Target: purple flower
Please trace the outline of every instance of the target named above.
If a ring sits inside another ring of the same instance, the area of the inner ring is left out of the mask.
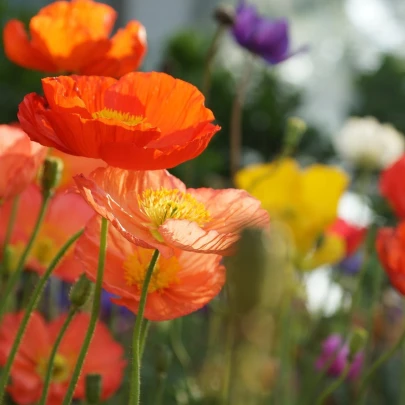
[[[328,376],[337,377],[345,370],[348,363],[349,349],[348,345],[342,341],[342,337],[337,334],[332,334],[322,343],[322,352],[321,354],[315,363],[315,367],[319,372],[332,361],[327,371]],[[351,363],[348,375],[348,379],[355,380],[358,376],[360,374],[363,362],[363,353],[358,351]]]
[[[261,16],[253,5],[247,5],[245,1],[241,1],[236,10],[236,15],[232,31],[234,37],[239,44],[253,53],[259,55],[271,64],[275,65],[287,59],[297,52],[291,53],[290,49],[288,27],[288,23],[286,19],[271,19]]]
[[[344,274],[354,276],[352,275],[356,275],[359,271],[363,263],[363,255],[360,251],[347,257],[340,262],[339,267],[339,268]]]

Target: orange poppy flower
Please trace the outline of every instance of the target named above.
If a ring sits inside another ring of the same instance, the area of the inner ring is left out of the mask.
[[[405,295],[405,222],[403,222],[395,228],[391,228],[387,227],[379,229],[376,241],[376,249],[381,263],[393,286],[403,295]]]
[[[44,160],[48,149],[35,142],[31,141],[25,132],[15,125],[0,125],[0,203],[4,200],[14,197],[20,193],[32,182]]]
[[[94,213],[83,200],[80,195],[72,193],[57,193],[50,203],[45,218],[30,254],[26,265],[27,269],[43,274],[56,254],[67,240],[75,233],[82,229]],[[16,266],[31,234],[40,209],[42,198],[40,190],[36,185],[31,185],[21,194],[16,221],[11,238],[10,248],[12,253],[11,270]],[[73,248],[70,249],[52,274],[68,282],[74,282],[83,271],[82,265],[73,258]],[[0,209],[0,246],[5,236],[5,230],[11,213],[11,202],[7,202]]]
[[[21,405],[33,404],[38,402],[42,392],[44,379],[50,354],[55,341],[65,319],[67,315],[63,315],[47,324],[39,312],[34,312],[31,317],[25,334],[11,370],[11,383],[6,387],[15,403]],[[106,326],[98,321],[79,379],[74,395],[74,399],[85,399],[85,379],[87,374],[99,374],[102,378],[102,399],[105,400],[116,392],[122,381],[125,362],[122,358],[123,354],[123,349],[112,337]],[[55,358],[53,374],[48,394],[47,405],[60,405],[67,390],[73,370],[89,324],[89,314],[81,313],[76,315],[69,327],[60,345]],[[0,326],[0,365],[5,364],[15,338],[23,313],[5,315]]]
[[[79,156],[70,155],[62,152],[56,149],[52,149],[50,155],[54,157],[60,158],[63,162],[63,167],[62,176],[58,187],[58,191],[72,189],[70,188],[75,187],[75,183],[72,176],[79,174],[83,174],[86,176],[93,172],[96,168],[101,167],[105,167],[106,163],[102,160],[98,159],[87,158]]]
[[[22,21],[12,20],[6,24],[3,34],[5,52],[8,58],[15,63],[25,68],[54,73],[63,72],[119,77],[138,68],[146,52],[146,33],[144,27],[137,21],[130,21],[125,29],[121,29],[110,39],[110,34],[117,16],[115,10],[106,4],[94,2],[90,0],[74,0],[70,1],[57,1],[41,9],[38,14],[31,19],[29,25],[30,41]]]
[[[246,227],[264,227],[269,224],[268,212],[261,208],[261,203],[243,190],[230,189],[216,190],[207,188],[189,189],[178,179],[164,170],[154,171],[128,171],[110,167],[96,169],[89,179],[79,175],[74,178],[81,194],[98,214],[106,218],[130,241],[140,246],[151,249],[157,249],[166,257],[173,256],[175,248],[195,252],[227,255],[232,253],[232,249],[239,236],[240,231]]]
[[[187,315],[199,309],[205,305],[219,293],[225,282],[225,267],[219,263],[223,256],[175,250],[171,258],[159,257],[149,287],[145,313],[146,318],[153,321],[163,321]],[[103,280],[103,289],[117,296],[113,302],[137,313],[142,287],[146,272],[152,258],[153,250],[140,247],[130,242],[114,227],[109,227],[108,234],[105,272]],[[79,240],[76,247],[76,256],[83,264],[90,279],[95,281],[97,272],[101,217],[95,216],[87,224],[85,232]]]
[[[142,73],[138,72],[125,75],[118,81],[112,78],[89,76],[65,76],[42,79],[45,98],[33,93],[26,96],[20,106],[18,117],[23,128],[33,140],[72,155],[101,159],[110,165],[131,170],[153,170],[173,167],[198,155],[206,148],[212,137],[220,128],[211,123],[214,119],[212,112],[204,106],[204,96],[192,85],[162,73]]]

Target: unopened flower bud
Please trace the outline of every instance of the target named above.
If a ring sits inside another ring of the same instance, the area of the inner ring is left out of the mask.
[[[97,405],[100,403],[101,397],[102,383],[102,379],[101,375],[97,374],[87,374],[85,380],[85,393],[86,403],[89,405]]]
[[[155,365],[157,374],[162,375],[166,374],[169,368],[172,359],[172,355],[171,351],[165,346],[161,345],[157,347],[157,352]]]
[[[287,120],[287,124],[285,136],[284,155],[289,155],[297,146],[301,140],[303,135],[307,131],[307,126],[305,122],[301,119],[297,117],[291,117]]]
[[[58,185],[61,179],[62,174],[63,170],[63,162],[60,158],[52,157],[47,157],[44,162],[42,171],[41,180],[41,184],[43,193],[51,193]]]
[[[352,359],[357,353],[363,349],[367,341],[368,337],[368,333],[365,329],[360,327],[356,327],[350,339],[349,344],[349,359]]]
[[[87,301],[91,293],[92,284],[85,274],[82,274],[73,286],[72,286],[69,297],[72,305],[78,308],[82,307]]]
[[[219,5],[214,11],[213,16],[216,21],[221,25],[227,26],[231,26],[234,24],[235,16],[236,16],[234,8],[230,6],[226,5]]]

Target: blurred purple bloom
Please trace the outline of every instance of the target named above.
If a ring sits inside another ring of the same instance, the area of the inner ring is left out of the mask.
[[[319,371],[321,370],[334,359],[332,363],[328,368],[327,373],[329,376],[336,377],[340,376],[348,363],[349,347],[345,342],[343,345],[342,337],[337,334],[332,334],[322,343],[322,353],[316,361],[315,364],[315,368]],[[360,374],[363,362],[363,352],[359,352],[355,355],[350,367],[348,375],[348,379],[355,380],[358,376]]]
[[[341,261],[339,265],[339,269],[345,274],[350,275],[356,275],[359,271],[363,263],[363,253],[359,252],[347,257]]]
[[[253,53],[259,55],[272,65],[277,64],[287,59],[295,54],[290,52],[289,36],[288,29],[288,23],[286,19],[271,19],[261,16],[257,11],[255,6],[246,4],[245,1],[241,1],[236,10],[236,16],[232,31],[234,37],[239,44]]]

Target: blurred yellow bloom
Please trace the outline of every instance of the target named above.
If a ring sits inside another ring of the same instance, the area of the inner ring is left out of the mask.
[[[336,219],[338,202],[349,182],[348,176],[342,170],[318,163],[301,170],[299,165],[294,159],[286,158],[273,163],[253,165],[240,170],[235,177],[235,182],[238,187],[246,190],[261,201],[265,209],[269,212],[272,219],[280,221],[287,225],[291,232],[293,241],[295,246],[297,263],[303,268],[310,269],[322,264],[337,262],[344,254],[344,246],[335,239],[324,235],[325,230]]]

